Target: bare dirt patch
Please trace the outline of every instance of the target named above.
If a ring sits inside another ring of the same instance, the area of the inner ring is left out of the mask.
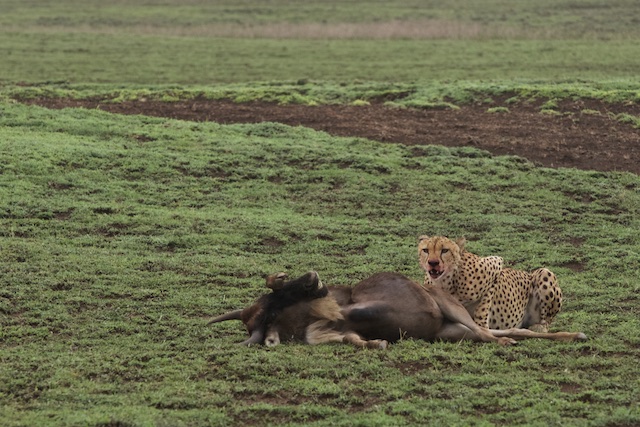
[[[490,104],[479,103],[461,106],[459,110],[445,109],[411,109],[391,108],[379,103],[363,106],[337,105],[308,106],[296,105],[280,105],[262,102],[236,103],[226,100],[199,99],[176,102],[134,101],[119,103],[111,103],[105,100],[35,99],[22,102],[53,108],[79,107],[100,109],[118,114],[136,114],[196,121],[212,121],[225,124],[238,123],[277,122],[293,126],[304,126],[339,136],[362,137],[384,142],[418,145],[471,146],[486,150],[495,155],[518,155],[546,167],[566,167],[602,171],[627,171],[640,175],[640,130],[615,118],[622,113],[640,117],[640,104],[617,105],[594,100],[568,100],[560,102],[553,114],[540,112],[543,101],[505,104],[503,99]],[[492,113],[487,109],[498,106],[506,107],[509,111]]]

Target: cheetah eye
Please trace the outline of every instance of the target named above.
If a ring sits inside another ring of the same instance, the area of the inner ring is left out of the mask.
[[[442,254],[449,252],[449,249],[445,248],[444,247],[441,251]]]
[[[429,251],[428,248],[423,248],[422,251],[423,252],[427,254],[428,254]]]

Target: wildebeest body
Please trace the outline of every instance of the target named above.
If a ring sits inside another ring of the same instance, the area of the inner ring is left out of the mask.
[[[432,339],[441,328],[444,321],[443,316],[438,306],[429,295],[426,290],[404,276],[396,273],[378,273],[359,283],[353,288],[351,296],[352,304],[344,308],[343,313],[348,328],[368,339],[383,339],[393,343],[404,336],[421,339]]]

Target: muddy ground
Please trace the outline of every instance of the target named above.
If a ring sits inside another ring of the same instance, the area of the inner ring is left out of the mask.
[[[110,103],[104,100],[36,99],[22,102],[53,108],[77,107],[94,108],[121,114],[137,114],[197,121],[214,121],[220,123],[251,123],[267,121],[278,122],[294,126],[304,126],[339,136],[358,136],[380,141],[412,145],[433,144],[449,146],[472,146],[486,150],[496,155],[517,155],[547,167],[566,167],[602,171],[628,171],[640,175],[640,129],[634,128],[632,124],[619,122],[614,116],[624,113],[640,117],[640,104],[634,103],[626,105],[610,104],[593,100],[567,100],[560,103],[555,114],[540,113],[542,101],[536,103],[524,102],[506,105],[503,100],[496,100],[493,105],[481,104],[462,105],[459,110],[447,109],[430,109],[424,110],[391,108],[379,103],[363,106],[330,105],[326,106],[279,105],[261,102],[237,104],[230,101],[200,99],[178,102],[135,101],[120,103]],[[489,113],[488,107],[505,106],[509,112]]]

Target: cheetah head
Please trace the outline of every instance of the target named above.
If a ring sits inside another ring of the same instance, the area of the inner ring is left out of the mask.
[[[457,270],[461,262],[461,254],[464,250],[465,239],[463,238],[453,241],[443,236],[436,236],[430,237],[422,235],[419,239],[418,248],[420,265],[425,271],[433,282],[444,279]]]

